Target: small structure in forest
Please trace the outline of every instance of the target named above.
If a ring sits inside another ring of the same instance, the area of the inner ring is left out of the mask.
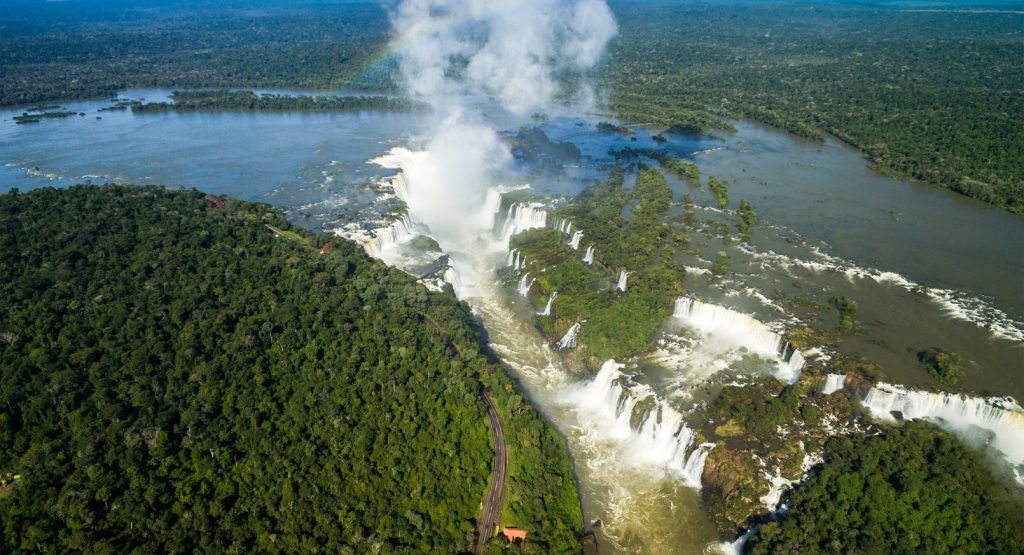
[[[517,540],[525,540],[527,536],[527,532],[523,529],[511,527],[507,527],[502,530],[503,534],[509,543],[513,543]]]
[[[333,247],[331,243],[327,243],[323,245],[321,250],[321,254],[328,254],[332,251]]]
[[[205,194],[204,199],[212,203],[218,208],[223,209],[225,206],[225,202],[220,198],[211,194]]]

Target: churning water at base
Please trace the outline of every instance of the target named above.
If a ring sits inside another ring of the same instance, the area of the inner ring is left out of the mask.
[[[591,423],[597,435],[617,442],[621,460],[628,465],[670,473],[687,486],[699,491],[705,461],[713,444],[694,445],[695,433],[684,423],[682,415],[663,400],[648,386],[629,382],[628,378],[621,373],[622,365],[610,360],[605,362],[593,380],[568,389],[563,399],[576,409],[583,420]]]

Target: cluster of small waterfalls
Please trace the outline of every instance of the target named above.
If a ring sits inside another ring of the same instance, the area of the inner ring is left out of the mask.
[[[603,436],[621,442],[625,461],[630,464],[666,470],[689,487],[699,490],[705,461],[714,444],[695,445],[696,433],[684,423],[684,416],[662,399],[648,386],[631,382],[622,372],[623,365],[611,360],[605,362],[592,381],[568,389],[564,395],[565,400],[575,406],[582,416],[592,420]]]
[[[689,490],[700,491],[703,468],[714,445],[700,443],[694,430],[686,423],[688,412],[671,401],[672,391],[663,391],[643,382],[643,371],[628,371],[620,361],[607,360],[592,379],[574,380],[566,372],[550,369],[559,364],[558,354],[578,348],[585,320],[573,323],[559,340],[543,347],[550,350],[548,368],[533,377],[532,387],[552,390],[539,396],[548,397],[546,412],[566,411],[573,416],[554,419],[564,433],[586,437],[569,443],[600,459],[614,453],[612,467],[601,467],[600,474],[588,478],[611,488],[619,472],[637,472],[666,477]],[[696,343],[678,357],[667,359],[667,366],[682,375],[691,375],[695,385],[744,358],[785,384],[797,381],[805,365],[805,355],[788,343],[782,331],[738,310],[685,296],[677,300],[673,311],[674,320],[695,336]],[[984,399],[911,390],[885,384],[876,384],[861,401],[871,414],[884,421],[895,417],[927,419],[948,430],[990,446],[1009,463],[1024,486],[1024,412],[1010,399]],[[536,280],[531,274],[545,271],[541,268],[528,268],[524,253],[508,247],[514,235],[532,229],[551,227],[565,235],[567,247],[579,251],[585,233],[567,220],[552,220],[542,204],[534,202],[501,202],[501,190],[492,190],[483,208],[491,223],[480,228],[489,230],[476,243],[482,251],[477,259],[462,253],[449,253],[455,258],[492,266],[473,270],[480,275],[489,275],[495,289],[481,297],[466,299],[485,314],[485,325],[507,328],[516,317],[508,311],[495,270],[502,266],[518,275],[513,287],[518,296],[529,298]],[[386,256],[394,248],[419,232],[429,233],[412,212],[377,230],[364,244],[367,252],[401,266]],[[828,395],[843,389],[847,378],[842,374],[827,374],[821,393]],[[458,271],[452,266],[445,275],[460,293],[465,267]],[[693,367],[701,356],[724,361],[705,372]],[[513,368],[527,368],[507,346],[499,351]],[[614,288],[626,295],[629,272],[620,268]],[[559,294],[551,292],[538,316],[550,316]],[[767,476],[777,497],[787,485],[780,476]],[[406,178],[392,181],[397,196],[408,195]],[[593,265],[596,247],[590,243],[581,258],[588,265]],[[606,515],[606,534],[614,534],[615,523]]]

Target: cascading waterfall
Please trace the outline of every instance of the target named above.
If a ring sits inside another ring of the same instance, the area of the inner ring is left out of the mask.
[[[604,363],[592,382],[571,387],[564,396],[565,401],[576,407],[581,423],[593,427],[600,438],[618,442],[625,461],[635,466],[665,469],[690,488],[699,490],[704,466],[712,444],[694,445],[696,434],[684,423],[682,415],[657,396],[649,386],[638,384],[623,385],[629,380],[621,373],[622,365],[610,360]]]
[[[622,270],[619,275],[618,280],[616,287],[619,291],[626,292],[627,290],[627,279],[628,275],[626,271]]]
[[[526,230],[546,227],[547,223],[547,212],[542,205],[534,203],[524,203],[516,202],[511,205],[501,231],[502,240],[506,243],[515,235]]]
[[[557,342],[556,347],[557,350],[567,350],[576,348],[577,344],[577,339],[581,326],[581,321],[573,324],[562,338]]]
[[[404,203],[408,204],[409,200],[408,182],[407,181],[404,174],[401,172],[389,179],[389,183],[398,198]]]
[[[803,356],[786,342],[782,335],[772,330],[765,324],[748,315],[717,305],[688,298],[681,298],[676,301],[673,316],[716,341],[720,341],[736,347],[745,347],[751,352],[776,361],[778,369],[774,374],[777,379],[790,383],[795,382],[805,362]]]
[[[526,264],[525,256],[522,256],[518,249],[513,249],[507,254],[505,266],[517,271],[524,269]]]
[[[364,247],[367,253],[376,258],[382,258],[386,250],[394,246],[406,241],[414,236],[413,227],[408,215],[404,215],[399,219],[394,221],[387,226],[373,230],[374,237],[365,243]]]
[[[556,222],[556,229],[560,232],[564,234],[568,235],[572,233],[572,223],[567,220],[563,219],[557,219]]]
[[[844,388],[846,378],[846,374],[830,374],[832,373],[826,375],[826,381],[821,391],[822,395],[829,395]]]
[[[583,236],[583,232],[577,230],[573,235],[568,245],[574,250],[578,250],[580,241]]]
[[[900,413],[904,419],[921,419],[929,421],[955,434],[968,443],[979,441],[990,446],[1000,453],[1013,468],[1020,484],[1024,486],[1024,436],[1024,410],[1010,397],[984,398],[953,394],[913,390],[886,383],[876,383],[861,402],[875,418],[888,421],[896,421],[894,413]]]
[[[543,311],[536,314],[542,316],[550,316],[553,301],[558,295],[557,291],[551,293],[545,307]]]
[[[585,254],[583,258],[583,262],[588,265],[592,265],[594,261],[594,246],[590,245],[587,249]]]
[[[525,273],[520,279],[517,289],[519,294],[524,297],[528,296],[530,289],[535,281],[529,279],[529,273]]]

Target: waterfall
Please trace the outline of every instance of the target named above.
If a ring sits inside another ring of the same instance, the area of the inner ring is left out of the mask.
[[[562,338],[556,343],[556,350],[567,350],[576,348],[577,344],[577,337],[581,327],[581,323],[579,322],[573,324]]]
[[[517,287],[518,293],[522,296],[527,297],[530,289],[535,281],[536,280],[529,280],[529,273],[526,273],[521,277]]]
[[[580,241],[582,239],[583,233],[582,231],[576,231],[573,235],[568,245],[574,250],[578,250]]]
[[[505,265],[513,270],[519,271],[525,268],[526,262],[525,256],[522,256],[518,249],[512,249],[508,254],[506,258]]]
[[[846,374],[830,374],[832,373],[826,375],[826,381],[821,391],[822,395],[829,395],[844,388],[846,378]]]
[[[998,451],[1017,470],[1024,465],[1024,410],[1010,397],[980,398],[963,395],[912,390],[885,383],[877,383],[862,400],[862,404],[878,419],[895,422],[894,412],[901,413],[904,419],[923,419],[955,434],[968,443],[980,439]],[[1024,486],[1019,473],[1018,480]]]
[[[404,173],[400,172],[390,179],[390,184],[396,195],[402,202],[408,205],[409,199],[408,183],[405,177]]]
[[[627,288],[627,279],[628,275],[626,271],[622,270],[620,273],[616,287],[619,291],[626,292]]]
[[[750,536],[757,531],[758,527],[756,526],[747,530],[735,540],[732,542],[723,542],[716,544],[712,544],[704,553],[714,553],[715,550],[721,555],[742,555],[745,545]]]
[[[544,309],[542,312],[537,313],[537,315],[544,316],[550,316],[553,301],[557,295],[557,291],[551,293]]]
[[[714,445],[713,443],[703,443],[696,448],[685,461],[682,476],[687,486],[700,491],[703,472],[707,458]]]
[[[588,265],[592,265],[594,261],[594,246],[590,245],[587,249],[585,254],[583,258],[583,262]]]
[[[778,369],[775,373],[777,379],[791,383],[795,382],[804,364],[804,359],[801,353],[789,345],[780,334],[772,330],[765,324],[748,315],[724,307],[687,298],[681,298],[676,301],[673,316],[714,340],[736,347],[744,347],[751,352],[776,361]]]
[[[501,235],[506,244],[511,237],[519,233],[530,229],[546,227],[547,217],[547,212],[541,204],[516,202],[510,206],[509,211],[502,228]]]
[[[414,236],[413,227],[408,215],[404,215],[399,219],[394,221],[387,226],[373,230],[374,237],[363,246],[368,254],[376,258],[381,258],[386,250],[407,240]]]
[[[572,233],[572,224],[568,220],[562,219],[557,219],[556,222],[556,229],[560,232],[564,234],[568,235]]]
[[[696,434],[685,423],[681,414],[670,406],[647,385],[630,383],[628,378],[620,372],[623,366],[610,359],[604,363],[592,382],[573,386],[564,397],[577,408],[581,424],[594,427],[598,438],[619,441],[624,461],[636,466],[666,470],[687,486],[697,490],[701,488],[701,478],[707,457],[713,444],[694,445]]]

